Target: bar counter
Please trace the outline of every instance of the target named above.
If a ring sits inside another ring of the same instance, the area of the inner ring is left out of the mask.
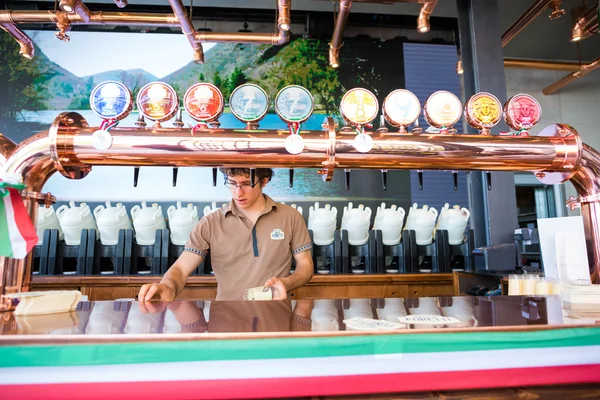
[[[0,314],[0,392],[3,398],[53,398],[57,399],[186,398],[262,398],[308,396],[360,395],[378,393],[507,388],[530,386],[600,384],[600,313],[584,315],[563,308],[560,296],[499,296],[495,297],[456,297],[389,299],[300,300],[289,302],[243,302],[185,301],[140,303],[130,300],[79,302],[76,312],[25,317],[7,313]],[[411,325],[392,331],[347,331],[344,320],[353,317],[370,317],[393,320],[407,311],[411,314],[431,314],[436,312],[459,319],[461,323],[452,325]]]

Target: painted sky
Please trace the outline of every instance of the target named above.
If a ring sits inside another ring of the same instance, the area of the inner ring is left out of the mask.
[[[193,60],[193,53],[188,41],[183,34],[128,33],[106,32],[69,32],[70,42],[62,42],[55,37],[53,31],[26,31],[49,59],[76,75],[81,77],[112,70],[143,69],[159,78],[164,77],[186,65]],[[215,44],[203,44],[205,52]]]

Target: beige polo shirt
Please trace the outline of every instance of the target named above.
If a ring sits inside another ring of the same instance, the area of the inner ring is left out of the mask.
[[[263,285],[271,277],[285,277],[289,275],[293,255],[310,249],[312,245],[307,227],[301,214],[295,208],[275,202],[265,194],[265,208],[254,225],[241,213],[237,210],[233,201],[226,206],[202,218],[192,232],[184,250],[205,256],[210,252],[212,268],[218,283],[216,300],[242,300],[245,289]]]

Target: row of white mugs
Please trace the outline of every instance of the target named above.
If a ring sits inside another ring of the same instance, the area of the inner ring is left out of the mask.
[[[387,208],[384,202],[377,209],[372,229],[382,231],[384,245],[396,245],[400,243],[402,230],[415,230],[417,245],[427,245],[433,242],[436,230],[448,230],[449,244],[454,245],[461,244],[464,239],[464,234],[470,215],[469,210],[456,205],[451,208],[447,202],[439,214],[435,208],[424,205],[421,209],[416,202],[409,210],[405,225],[404,221],[406,213],[404,209],[395,205]],[[318,202],[309,208],[308,228],[313,231],[313,240],[316,245],[328,245],[334,242],[334,235],[337,224],[337,208],[328,204],[321,209]],[[362,204],[355,208],[351,202],[344,209],[342,217],[341,230],[348,230],[348,240],[351,245],[362,245],[368,242],[372,210]]]
[[[348,308],[342,311],[344,320],[355,318],[380,319],[398,324],[398,318],[410,315],[431,315],[457,318],[461,322],[451,327],[470,327],[478,324],[471,301],[468,297],[452,297],[452,305],[442,307],[437,298],[419,298],[417,307],[408,307],[402,298],[385,298],[383,304],[377,304],[373,307],[370,299],[350,299]],[[84,333],[82,329],[85,325],[85,333],[92,334],[119,334],[123,328],[125,333],[134,334],[161,333],[181,333],[181,324],[169,309],[163,313],[142,313],[134,302],[128,313],[115,309],[113,302],[96,302],[90,314],[87,315],[87,324],[81,323],[76,327],[71,329],[70,333]],[[340,331],[340,320],[334,300],[315,300],[311,316],[312,322],[312,331]],[[202,301],[203,312],[206,322],[210,321],[210,301]],[[439,325],[422,325],[418,327],[424,329],[442,327]],[[85,319],[84,313],[78,313],[81,319]],[[52,333],[66,333],[56,331]]]
[[[155,203],[149,206],[144,202],[131,208],[131,220],[125,206],[119,203],[114,206],[108,200],[105,205],[98,205],[92,212],[86,202],[77,206],[72,200],[68,205],[63,205],[55,211],[53,207],[40,207],[37,222],[39,244],[43,243],[43,232],[47,229],[58,229],[62,240],[68,245],[79,245],[82,229],[93,229],[98,231],[102,245],[117,245],[119,229],[134,229],[137,243],[141,245],[152,245],[155,241],[155,230],[166,228],[166,223],[161,206]],[[462,243],[464,234],[470,215],[469,210],[456,205],[452,209],[447,202],[439,214],[435,208],[430,208],[426,205],[419,209],[416,202],[409,210],[408,217],[404,226],[405,210],[394,205],[387,209],[384,202],[377,209],[372,229],[382,229],[384,245],[395,245],[399,243],[403,228],[415,230],[417,244],[424,246],[433,242],[435,229],[448,229],[450,245]],[[321,208],[317,202],[309,208],[308,226],[313,232],[315,245],[328,245],[333,243],[335,231],[337,227],[337,208],[328,204]],[[348,231],[350,245],[363,245],[368,241],[369,229],[371,229],[371,208],[360,205],[355,208],[351,202],[344,207],[341,229]],[[167,211],[171,240],[175,245],[184,245],[200,217],[196,206],[189,204],[184,208],[180,202],[175,206],[170,206]],[[205,216],[217,210],[216,201],[210,206],[206,206],[203,211]],[[302,214],[302,207],[292,206]]]

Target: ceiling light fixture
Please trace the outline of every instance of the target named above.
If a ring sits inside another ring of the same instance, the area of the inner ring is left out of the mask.
[[[76,4],[76,0],[60,0],[59,4],[59,8],[63,11],[69,13],[74,13]]]
[[[464,72],[463,66],[462,59],[460,56],[459,58],[456,65],[456,72],[458,75],[462,75]]]
[[[581,40],[584,34],[583,29],[578,23],[573,29],[572,31],[571,42],[577,42]]]

